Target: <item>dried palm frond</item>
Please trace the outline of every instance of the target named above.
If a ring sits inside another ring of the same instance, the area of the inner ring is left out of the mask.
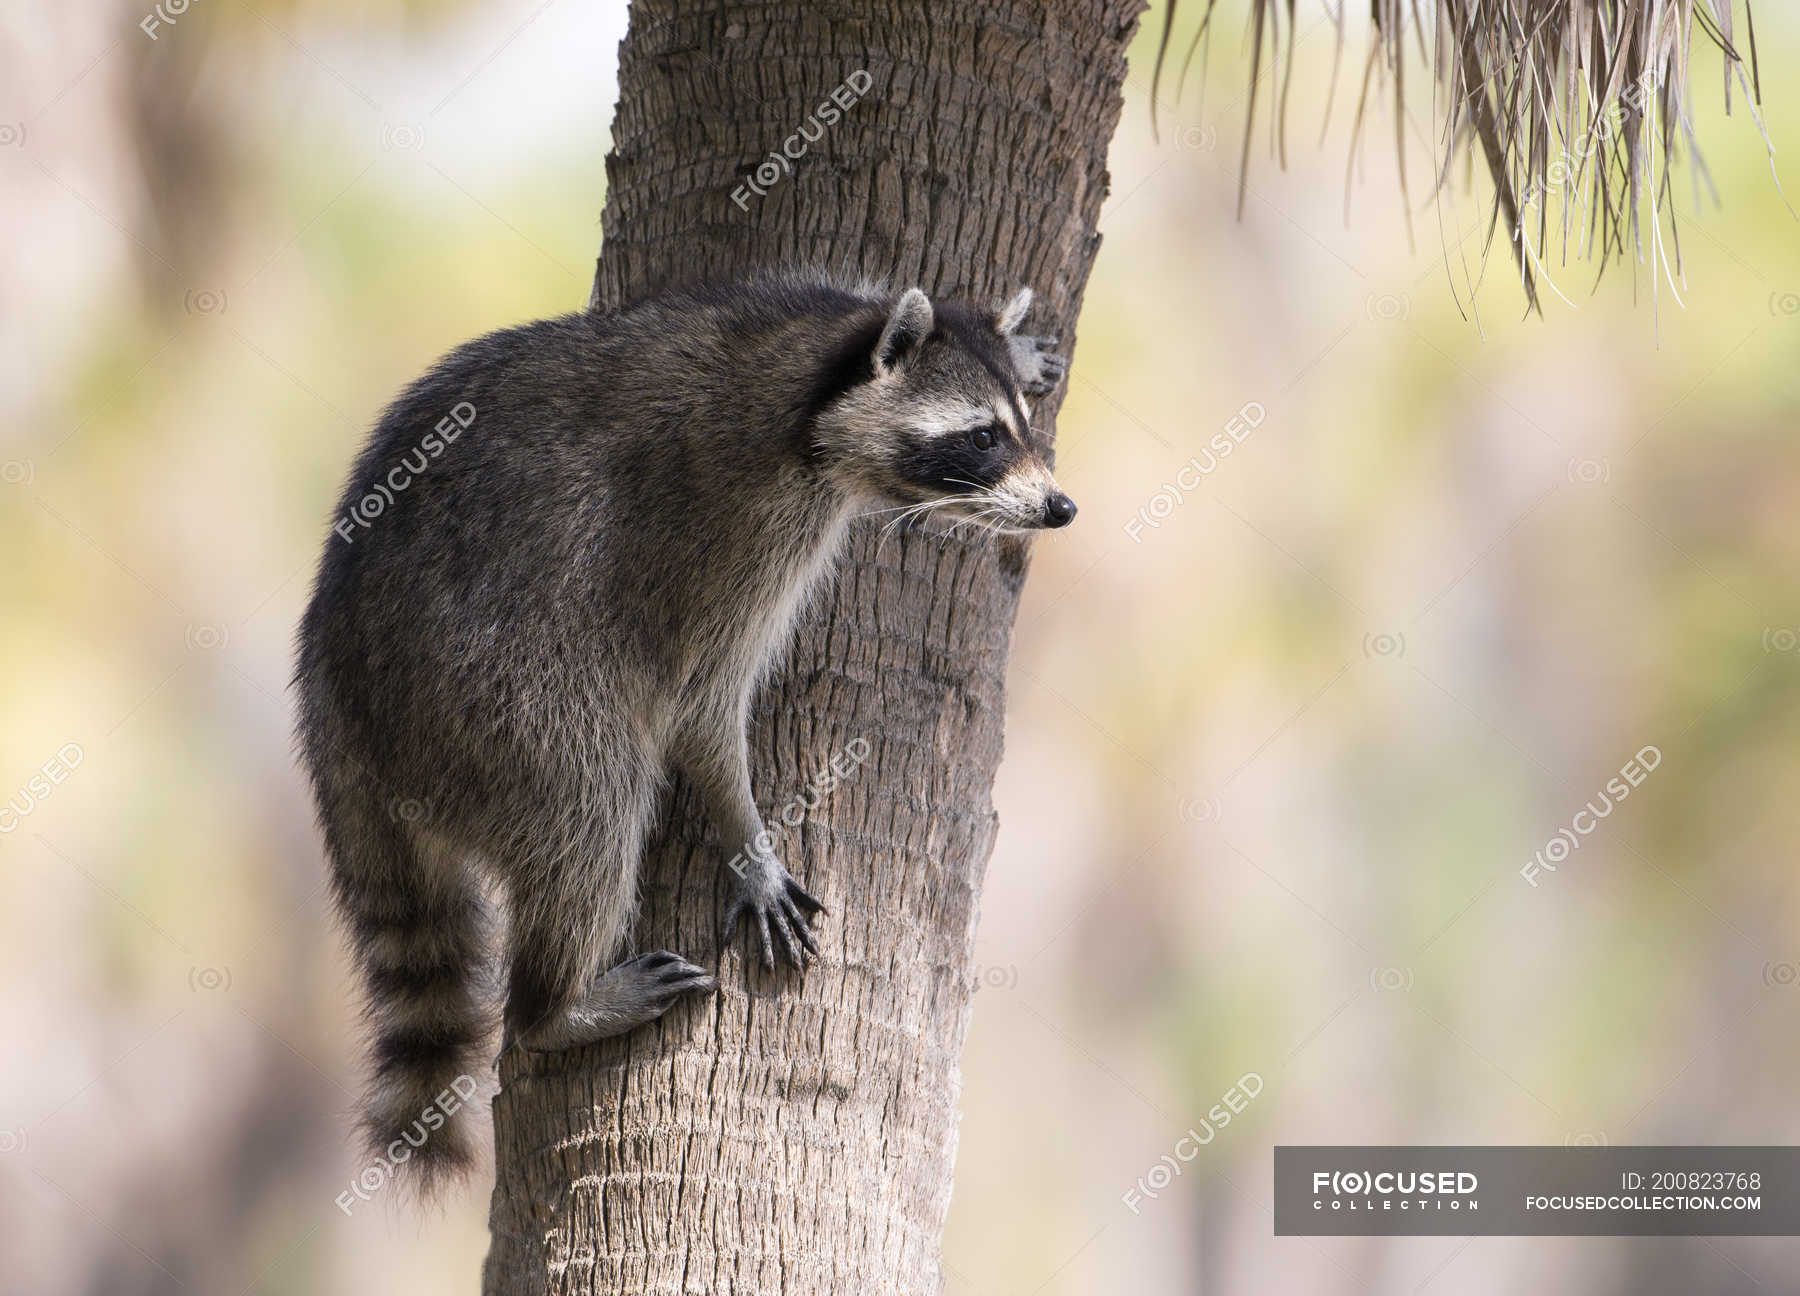
[[[1671,196],[1671,168],[1685,145],[1697,184],[1707,176],[1693,141],[1688,78],[1695,28],[1723,53],[1725,107],[1731,112],[1735,80],[1762,135],[1760,74],[1750,0],[1742,0],[1742,36],[1735,21],[1736,0],[1370,0],[1374,31],[1358,98],[1350,150],[1354,161],[1372,84],[1391,80],[1401,183],[1404,190],[1405,48],[1408,25],[1438,82],[1442,155],[1436,183],[1441,193],[1457,158],[1478,153],[1494,186],[1487,236],[1503,227],[1511,239],[1527,301],[1536,309],[1546,252],[1592,257],[1602,268],[1610,258],[1630,256],[1676,283],[1680,273],[1680,243]],[[1251,0],[1251,78],[1240,174],[1240,214],[1266,54],[1284,65],[1269,81],[1273,131],[1283,153],[1296,24],[1296,0]],[[1152,114],[1175,23],[1179,0],[1169,0],[1153,85]],[[1180,74],[1210,30],[1217,0],[1207,0]],[[1338,61],[1342,59],[1344,10],[1337,9]],[[1549,207],[1560,198],[1560,216],[1553,223]]]

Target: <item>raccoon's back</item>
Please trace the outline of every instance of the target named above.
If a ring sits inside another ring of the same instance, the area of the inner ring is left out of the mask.
[[[355,463],[327,535],[312,599],[302,623],[299,668],[302,696],[365,723],[370,733],[412,733],[450,717],[484,728],[567,682],[546,677],[567,667],[576,642],[589,651],[620,601],[611,590],[606,529],[618,492],[608,456],[594,443],[607,432],[608,385],[594,358],[605,351],[585,317],[576,316],[492,334],[458,349],[412,385],[387,409]]]
[[[391,728],[456,707],[464,713],[535,704],[626,666],[683,661],[697,608],[745,596],[749,584],[703,591],[708,573],[759,572],[771,566],[774,533],[760,519],[793,513],[796,493],[813,489],[802,435],[806,403],[863,302],[842,290],[758,284],[677,290],[616,315],[576,314],[500,331],[459,347],[406,389],[385,412],[355,464],[334,515],[302,633],[301,676],[328,682],[338,703],[359,715],[383,714]]]

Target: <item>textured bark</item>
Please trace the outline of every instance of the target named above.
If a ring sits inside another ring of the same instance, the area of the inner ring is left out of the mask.
[[[1005,664],[1026,554],[1019,542],[951,541],[934,531],[877,538],[864,522],[780,673],[755,702],[751,736],[754,787],[787,865],[830,909],[817,925],[824,957],[803,975],[765,972],[727,951],[716,997],[687,1001],[644,1031],[578,1053],[506,1056],[495,1110],[497,1165],[486,1293],[936,1293],[957,1136],[958,1066],[970,1016],[977,900],[997,827],[990,792],[1001,751]],[[1142,0],[725,4],[680,0],[636,0],[621,55],[620,94],[593,305],[609,310],[667,282],[780,261],[822,263],[945,294],[993,298],[1028,283],[1040,294],[1031,330],[1070,336],[1097,246],[1106,146],[1119,117],[1125,52]],[[647,859],[636,944],[711,959],[723,891],[718,844],[690,791],[678,783]],[[870,88],[765,194],[735,190],[859,68]],[[792,831],[775,824],[819,769],[860,738],[871,755]],[[1050,436],[1057,396],[1039,403],[1038,426]]]

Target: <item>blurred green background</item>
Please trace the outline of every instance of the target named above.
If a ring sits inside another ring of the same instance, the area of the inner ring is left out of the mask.
[[[1158,13],[1140,39],[1061,430],[1060,478],[1083,507],[1079,526],[1038,546],[1016,640],[999,843],[989,874],[948,1259],[950,1293],[1797,1291],[1800,1245],[1788,1240],[1273,1239],[1269,1211],[1273,1143],[1800,1142],[1796,841],[1800,644],[1800,237],[1750,117],[1721,113],[1717,54],[1697,40],[1694,113],[1722,208],[1677,177],[1685,306],[1642,265],[1552,267],[1571,300],[1527,321],[1503,244],[1468,322],[1451,288],[1480,263],[1484,210],[1462,185],[1430,204],[1430,101],[1412,104],[1413,246],[1394,179],[1392,107],[1375,108],[1345,221],[1348,91],[1319,142],[1334,37],[1304,0],[1284,173],[1257,138],[1244,220],[1234,218],[1244,87],[1241,5],[1223,4],[1204,97],[1193,79],[1153,139],[1147,87]],[[148,3],[13,7],[0,16],[0,330],[0,805],[0,1289],[37,1293],[475,1291],[485,1242],[485,1184],[430,1213],[333,1205],[360,1165],[348,1136],[359,1041],[345,959],[324,907],[322,859],[290,744],[290,642],[341,474],[383,402],[445,349],[480,331],[584,305],[597,239],[622,5],[193,2],[147,35]],[[1800,18],[1758,9],[1770,134],[1800,141]],[[1556,872],[1519,871],[1646,744],[1663,762]],[[1256,1073],[1261,1092],[1155,1199],[1123,1199],[1240,1076]],[[1267,417],[1220,459],[1208,444],[1253,402]]]

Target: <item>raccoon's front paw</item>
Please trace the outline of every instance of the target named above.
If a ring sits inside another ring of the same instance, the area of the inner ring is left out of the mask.
[[[765,869],[746,873],[740,880],[727,914],[722,937],[722,947],[730,944],[741,918],[759,940],[763,968],[775,969],[775,947],[778,942],[784,961],[803,968],[807,957],[817,957],[820,949],[807,923],[812,915],[824,911],[824,905],[809,894],[780,864],[771,862]]]
[[[1014,364],[1020,380],[1021,389],[1027,396],[1036,397],[1048,394],[1067,374],[1068,360],[1054,351],[1059,339],[1052,337],[1016,336],[1011,339]]]

